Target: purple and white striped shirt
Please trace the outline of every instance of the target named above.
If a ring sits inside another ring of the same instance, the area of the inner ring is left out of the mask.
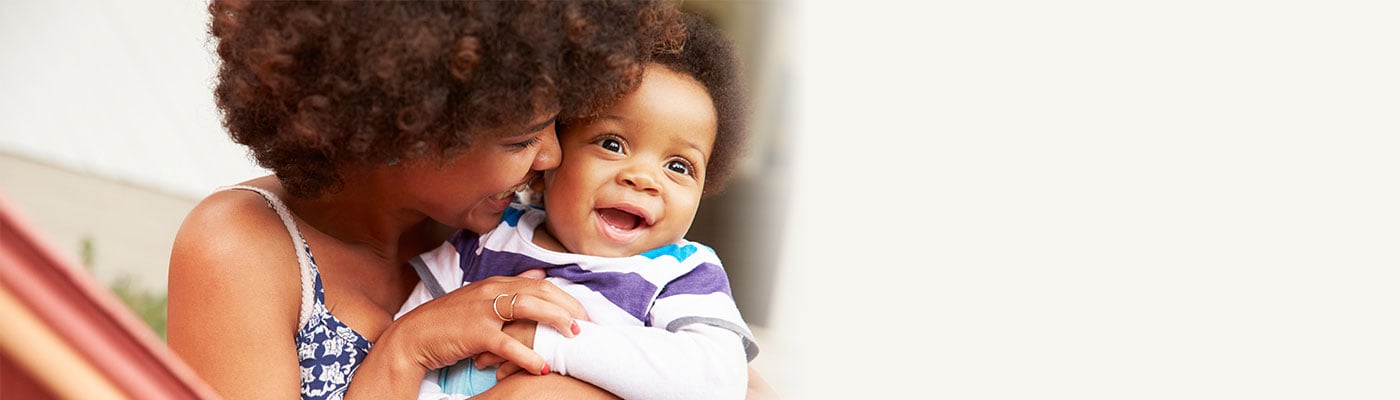
[[[747,384],[747,364],[758,352],[752,335],[733,300],[726,275],[717,254],[708,246],[686,240],[630,257],[603,257],[548,251],[531,242],[536,229],[544,222],[545,212],[514,203],[494,230],[480,236],[461,230],[445,244],[420,257],[444,288],[454,288],[492,276],[513,276],[529,269],[544,268],[548,280],[581,301],[591,321],[579,321],[580,335],[568,339],[546,326],[537,327],[534,347],[556,372],[582,379],[624,398],[743,398]],[[431,297],[420,284],[400,314]]]

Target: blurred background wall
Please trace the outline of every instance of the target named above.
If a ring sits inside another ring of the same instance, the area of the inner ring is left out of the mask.
[[[133,2],[79,1],[64,2],[8,1],[0,4],[0,83],[0,190],[60,249],[87,266],[99,280],[113,287],[156,331],[164,330],[164,295],[169,251],[179,224],[198,199],[215,187],[263,174],[221,130],[211,95],[214,60],[208,46],[204,6],[196,1]]]

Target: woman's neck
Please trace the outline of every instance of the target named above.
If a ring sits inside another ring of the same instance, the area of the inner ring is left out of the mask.
[[[294,213],[317,230],[350,246],[363,247],[385,261],[400,264],[415,255],[431,249],[444,239],[436,223],[420,212],[406,207],[406,200],[395,196],[401,192],[382,183],[387,181],[371,173],[364,176],[344,177],[345,184],[339,191],[324,194],[314,199],[291,199],[287,203]]]

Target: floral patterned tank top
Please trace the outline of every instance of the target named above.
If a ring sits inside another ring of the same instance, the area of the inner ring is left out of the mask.
[[[294,338],[300,364],[300,390],[302,399],[341,399],[344,395],[351,377],[366,355],[372,344],[361,335],[339,320],[325,308],[322,280],[310,248],[301,234],[291,213],[277,197],[264,189],[248,186],[231,186],[223,189],[249,190],[261,194],[280,217],[288,230],[300,264],[302,295],[298,329]]]

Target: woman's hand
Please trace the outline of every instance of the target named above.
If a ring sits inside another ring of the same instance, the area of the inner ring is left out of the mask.
[[[535,321],[521,320],[506,323],[502,329],[504,333],[528,347],[533,348],[534,337],[537,324]],[[473,363],[475,368],[479,370],[504,363],[513,366],[516,370],[521,368],[517,365],[512,365],[512,363],[506,363],[504,358],[494,353],[487,352],[479,354],[473,357]],[[499,370],[497,376],[499,381],[503,376],[505,365],[501,365],[503,370]],[[577,324],[571,322],[570,330],[576,335]]]
[[[545,361],[528,346],[501,330],[505,322],[501,317],[536,321],[550,326],[572,338],[571,327],[575,319],[587,319],[586,313],[579,302],[553,284],[542,280],[518,277],[493,277],[465,286],[427,303],[405,315],[391,327],[412,334],[421,345],[417,354],[409,354],[425,370],[444,367],[465,358],[488,352],[520,365],[532,373],[542,373],[545,369]]]
[[[401,317],[386,329],[366,358],[365,365],[384,365],[366,369],[363,365],[352,380],[351,389],[357,396],[362,394],[354,390],[365,381],[383,381],[388,385],[371,385],[380,388],[392,388],[389,392],[375,393],[370,397],[387,398],[411,397],[426,371],[453,364],[465,358],[490,352],[520,366],[533,375],[547,372],[545,360],[526,345],[502,331],[504,317],[541,322],[572,338],[571,327],[575,319],[587,319],[586,312],[579,302],[552,283],[530,277],[528,272],[517,277],[493,277],[474,282],[421,305]],[[369,371],[378,376],[363,376]],[[511,296],[516,299],[512,307]]]

